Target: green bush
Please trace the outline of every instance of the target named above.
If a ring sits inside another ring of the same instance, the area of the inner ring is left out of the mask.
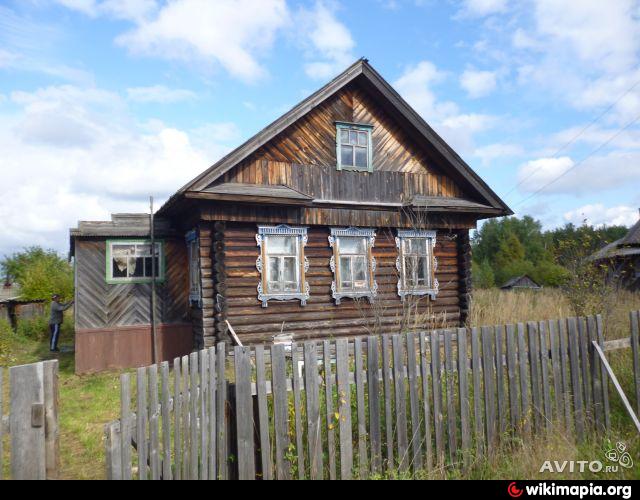
[[[17,325],[17,335],[25,338],[29,338],[39,340],[48,338],[49,332],[48,317],[44,316],[36,316],[38,317],[31,318],[19,319]]]
[[[8,365],[11,360],[10,354],[9,341],[10,336],[13,335],[13,331],[9,322],[4,319],[0,319],[0,366],[4,366]]]
[[[533,271],[532,278],[542,285],[547,286],[555,287],[563,285],[569,278],[569,271],[565,268],[555,263],[547,261],[543,261],[538,264]]]
[[[486,259],[480,263],[473,261],[472,266],[473,287],[480,289],[487,289],[495,286],[495,278],[493,270],[490,264]]]

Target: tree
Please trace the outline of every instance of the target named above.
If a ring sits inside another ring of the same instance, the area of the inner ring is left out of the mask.
[[[479,263],[474,260],[472,263],[472,268],[473,284],[475,288],[484,289],[491,288],[495,286],[495,278],[493,270],[491,266],[487,260],[483,261]]]
[[[27,300],[48,300],[54,292],[67,300],[72,299],[74,287],[73,270],[71,265],[52,250],[46,250],[40,247],[31,247],[0,260],[0,269],[5,280],[18,283],[21,288],[21,296]]]

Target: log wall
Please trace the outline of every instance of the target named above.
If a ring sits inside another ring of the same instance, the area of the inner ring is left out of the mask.
[[[329,228],[320,226],[310,227],[305,252],[310,264],[307,279],[311,288],[311,296],[306,306],[301,306],[299,301],[269,301],[268,308],[263,308],[257,298],[257,286],[261,277],[255,266],[259,251],[255,238],[257,228],[255,224],[228,223],[219,231],[221,244],[216,240],[220,260],[217,279],[210,278],[210,288],[216,287],[218,293],[224,297],[222,305],[213,315],[204,317],[214,319],[218,336],[225,336],[224,319],[228,320],[243,342],[248,344],[270,342],[273,336],[282,333],[291,334],[297,339],[321,338],[397,332],[404,326],[419,327],[450,325],[459,324],[461,317],[461,277],[458,239],[462,233],[443,230],[438,233],[435,253],[438,260],[437,278],[440,284],[440,292],[435,302],[427,297],[411,298],[403,303],[397,293],[398,273],[395,266],[397,255],[394,230],[379,228],[373,253],[377,262],[375,277],[378,284],[378,295],[373,305],[366,300],[344,299],[338,307],[331,295],[332,272],[328,264],[333,253],[328,242]],[[435,317],[436,324],[428,325],[428,317]]]

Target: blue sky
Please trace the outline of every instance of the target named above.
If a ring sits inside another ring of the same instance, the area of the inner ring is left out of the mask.
[[[363,55],[520,215],[531,214],[550,228],[567,222],[629,225],[637,221],[640,193],[640,2],[631,0],[447,0],[311,0],[300,2],[281,0],[3,0],[0,9],[0,255],[35,243],[66,252],[69,228],[79,220],[106,220],[111,212],[146,211],[149,193],[161,203],[175,190]]]

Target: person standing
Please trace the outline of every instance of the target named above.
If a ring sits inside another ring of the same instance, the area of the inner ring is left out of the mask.
[[[54,294],[52,297],[50,312],[50,318],[49,322],[51,338],[50,339],[50,352],[59,352],[58,346],[58,342],[60,334],[61,326],[63,322],[63,313],[73,305],[74,301],[71,301],[67,303],[60,303],[60,295]]]

